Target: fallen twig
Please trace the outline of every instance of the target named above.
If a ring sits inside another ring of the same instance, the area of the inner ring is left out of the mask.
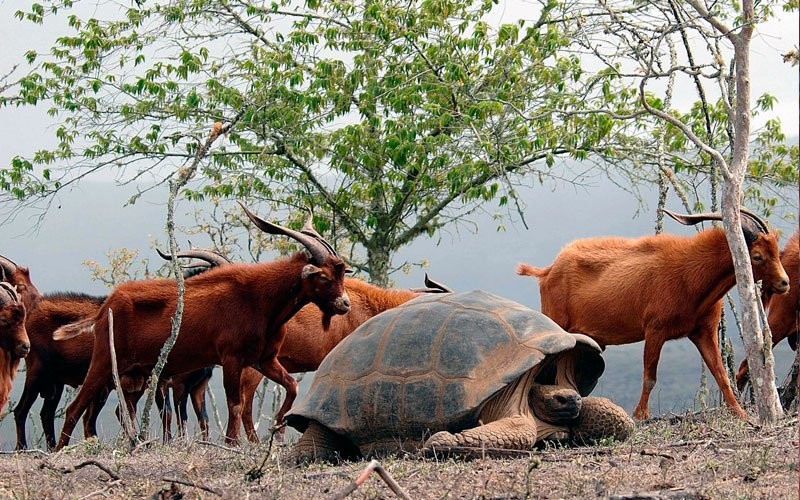
[[[671,488],[669,489],[652,491],[648,492],[636,493],[621,495],[616,495],[608,496],[609,500],[669,500],[673,499],[690,500],[707,498],[701,494],[694,490],[681,488]]]
[[[223,449],[223,450],[239,454],[243,454],[243,452],[239,450],[221,445],[220,444],[208,441],[204,441],[200,440],[202,441],[197,441],[197,444],[205,445]]]
[[[666,447],[675,447],[694,446],[703,445],[708,446],[712,440],[710,439],[699,439],[701,440],[678,441],[673,443],[669,443],[664,445]]]
[[[153,438],[146,441],[142,441],[135,445],[131,451],[130,453],[133,454],[142,449],[146,448],[155,443],[159,441],[159,438]]]
[[[263,469],[270,455],[275,435],[285,428],[286,424],[282,422],[282,424],[275,426],[271,429],[270,438],[268,444],[267,450],[261,463],[258,467],[251,469],[247,472],[245,477],[247,481],[255,481],[263,476]]]
[[[176,478],[168,477],[163,477],[162,480],[166,482],[175,483],[200,489],[214,494],[218,496],[222,496],[223,492],[219,489],[207,486],[193,481]]]
[[[43,461],[39,466],[39,469],[49,469],[66,474],[74,472],[77,470],[92,464],[107,474],[114,480],[119,480],[121,477],[112,471],[106,466],[95,460],[88,460],[71,467],[58,467]]]
[[[646,448],[641,450],[640,454],[646,456],[655,456],[667,458],[676,461],[676,458],[672,455],[668,453],[660,451],[656,449],[648,449]]]
[[[382,466],[379,461],[373,459],[355,480],[339,492],[331,496],[331,500],[341,500],[353,493],[357,488],[367,480],[373,471],[377,472],[381,478],[397,496],[405,500],[410,500],[409,496]]]

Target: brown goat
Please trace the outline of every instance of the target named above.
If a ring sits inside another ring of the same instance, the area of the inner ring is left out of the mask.
[[[209,366],[194,371],[174,376],[168,379],[163,379],[160,389],[156,394],[155,401],[162,418],[163,438],[165,442],[171,440],[171,431],[172,409],[169,397],[169,389],[172,389],[174,406],[177,413],[177,420],[178,435],[185,435],[186,430],[187,412],[187,404],[190,397],[201,432],[202,438],[207,440],[209,432],[208,416],[205,404],[205,392],[213,372],[213,366]],[[214,267],[227,265],[232,262],[226,257],[214,251],[199,249],[192,249],[178,252],[176,256],[180,258],[200,259],[182,266],[184,278],[188,279],[198,275]],[[158,253],[162,259],[171,260],[171,256],[157,249]],[[142,394],[130,396],[138,401]]]
[[[417,291],[398,289],[384,289],[355,278],[346,278],[344,284],[351,302],[351,311],[346,315],[333,318],[329,330],[323,331],[320,327],[320,311],[316,308],[309,306],[304,307],[284,325],[286,335],[278,356],[280,363],[291,373],[314,371],[333,348],[360,325],[377,314],[400,305],[420,295],[423,291]],[[248,440],[256,443],[258,439],[253,419],[253,401],[256,390],[263,377],[257,370],[248,368],[243,371],[241,384],[243,407],[242,420]],[[446,290],[440,286],[426,290],[432,292],[442,292]],[[427,284],[433,283],[426,279]]]
[[[30,347],[30,343],[25,329],[26,308],[15,287],[4,281],[0,281],[0,411],[6,407],[13,382],[19,366],[20,360],[28,354]]]
[[[88,318],[94,318],[106,298],[70,292],[60,292],[43,296],[35,309],[27,315],[26,326],[32,348],[26,359],[25,385],[19,401],[14,409],[17,438],[16,449],[27,449],[25,425],[31,408],[39,394],[44,399],[40,413],[41,422],[48,450],[55,447],[55,416],[65,385],[77,387],[82,384],[89,367],[94,340],[92,335],[85,334],[59,341],[53,340],[53,332],[60,327]],[[97,436],[96,423],[98,415],[107,398],[108,390],[98,392],[95,399],[88,409],[83,419],[84,437]],[[195,383],[193,373],[178,375],[163,383],[155,401],[163,403],[162,393],[167,391],[165,385],[173,384],[182,392],[187,382]],[[194,257],[200,254],[211,265],[218,265],[218,261],[207,255],[205,251],[193,250],[177,254],[182,257]],[[158,405],[164,427],[164,433],[167,438],[171,413]],[[195,266],[186,267],[184,276],[188,279],[199,271]]]
[[[797,339],[800,320],[800,232],[794,232],[781,253],[781,262],[788,275],[792,285],[788,294],[780,295],[766,294],[764,302],[769,307],[768,316],[768,323],[771,331],[773,347],[786,337],[789,343],[793,350],[797,350]],[[748,361],[744,358],[737,372],[736,379],[738,390],[743,390],[748,378]]]
[[[296,252],[292,257],[259,264],[234,264],[216,268],[186,281],[183,318],[179,334],[162,373],[164,378],[216,364],[221,364],[228,406],[227,443],[237,442],[241,419],[240,382],[242,368],[255,365],[265,376],[286,388],[287,397],[281,410],[286,412],[296,395],[297,383],[279,363],[277,353],[283,341],[282,325],[304,305],[313,301],[323,312],[322,322],[327,328],[333,315],[348,313],[350,305],[343,283],[347,265],[309,225],[299,232],[264,221],[244,208],[247,215],[262,231],[289,236],[304,245],[307,251]],[[67,409],[64,426],[56,448],[61,449],[68,443],[78,419],[86,410],[94,393],[109,385],[111,380],[111,360],[108,342],[108,309],[114,311],[115,345],[120,375],[138,376],[149,373],[157,361],[161,347],[169,335],[177,300],[176,285],[173,280],[129,281],[117,287],[102,306],[93,322],[95,340],[90,367],[79,393]],[[82,325],[57,330],[54,337],[80,334]],[[126,394],[129,411],[134,409]]]
[[[40,413],[47,448],[52,449],[55,445],[55,414],[65,385],[76,387],[82,384],[89,367],[93,345],[93,335],[81,335],[61,341],[53,340],[52,335],[57,328],[86,318],[93,318],[106,298],[73,293],[45,294],[34,310],[28,316],[26,325],[31,344],[31,350],[26,359],[25,385],[19,401],[14,409],[17,437],[17,449],[27,449],[25,426],[30,409],[40,394],[44,400]],[[84,437],[96,435],[96,421],[97,413],[107,397],[108,391],[99,391],[92,407],[84,418]]]
[[[551,266],[543,269],[519,263],[517,274],[539,277],[542,312],[567,331],[587,334],[602,346],[626,344],[644,340],[643,385],[640,399],[634,411],[635,419],[649,418],[648,399],[656,383],[657,367],[662,347],[667,340],[687,337],[694,343],[720,388],[726,403],[734,414],[745,419],[747,415],[736,399],[723,366],[717,336],[717,326],[721,318],[724,296],[735,284],[734,267],[725,234],[721,228],[710,228],[692,236],[662,234],[637,238],[602,237],[577,240],[563,248]],[[743,211],[741,221],[756,280],[762,279],[765,287],[777,293],[785,293],[789,288],[788,278],[780,263],[777,238],[759,217]],[[664,211],[683,224],[695,224],[704,220],[721,220],[720,214],[678,215]]]

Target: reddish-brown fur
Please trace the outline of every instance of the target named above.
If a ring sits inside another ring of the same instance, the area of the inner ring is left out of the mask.
[[[162,373],[166,377],[217,364],[222,365],[229,415],[226,441],[236,442],[241,424],[240,381],[242,368],[256,365],[263,374],[286,388],[287,397],[282,410],[286,412],[296,394],[296,383],[276,359],[283,337],[280,327],[304,305],[312,301],[322,309],[327,317],[346,312],[350,305],[342,285],[346,265],[336,255],[329,255],[315,267],[307,253],[298,251],[293,257],[268,263],[231,265],[213,269],[186,282],[183,318],[179,335]],[[115,289],[101,308],[94,322],[94,347],[89,371],[75,400],[69,405],[57,450],[66,445],[77,422],[88,406],[94,393],[111,382],[111,364],[108,340],[108,309],[114,310],[115,345],[120,375],[139,376],[152,370],[162,345],[168,336],[177,300],[176,286],[174,280],[149,280],[124,283]]]
[[[44,400],[40,414],[46,444],[49,450],[55,446],[55,416],[65,385],[77,387],[82,384],[90,364],[94,340],[93,334],[86,333],[62,340],[53,340],[53,332],[60,327],[83,319],[95,317],[106,297],[98,297],[69,292],[63,293],[46,294],[27,318],[26,326],[32,348],[26,359],[25,385],[19,401],[14,409],[17,438],[17,449],[27,449],[25,426],[30,409],[40,394]],[[108,390],[99,391],[83,419],[84,437],[95,436],[97,417],[107,398]],[[185,381],[194,376],[192,372],[173,377],[169,382],[182,394]],[[168,438],[169,412],[162,411],[162,420],[164,427],[164,435]],[[194,397],[197,388],[190,388]],[[162,387],[159,395],[167,389]]]
[[[648,397],[656,381],[656,372],[661,350],[667,340],[688,337],[696,346],[718,384],[731,411],[741,417],[746,417],[733,392],[723,366],[716,333],[722,310],[724,294],[736,284],[732,259],[724,233],[721,228],[710,228],[690,237],[665,234],[635,238],[606,237],[577,240],[564,248],[550,267],[540,268],[521,263],[517,269],[518,274],[539,277],[542,311],[567,331],[585,333],[603,346],[625,344],[644,340],[643,389],[633,416],[639,419],[649,418]],[[757,239],[749,245],[755,280],[763,279],[765,286],[780,290],[785,289],[788,279],[779,261],[777,238],[774,233],[759,233]]]
[[[303,308],[285,324],[286,334],[284,342],[280,349],[278,358],[281,364],[291,373],[307,372],[316,370],[326,355],[348,335],[370,318],[382,312],[400,305],[418,296],[419,292],[400,289],[384,289],[358,279],[348,278],[344,283],[351,302],[351,309],[348,315],[333,317],[330,328],[326,331],[321,328],[321,314],[318,308],[307,306]],[[253,420],[253,401],[255,392],[263,377],[257,370],[248,368],[242,372],[243,423],[248,439],[256,443],[258,439]]]
[[[21,358],[29,354],[30,344],[25,327],[26,307],[12,285],[4,281],[0,287],[0,412],[4,409],[8,401],[13,381],[16,375]]]
[[[43,430],[48,448],[55,447],[55,432],[54,423],[55,415],[65,384],[76,387],[82,384],[90,363],[94,336],[86,334],[60,341],[52,340],[53,331],[62,326],[83,319],[95,316],[105,298],[72,293],[46,294],[34,310],[28,315],[26,325],[31,344],[31,351],[26,358],[25,385],[19,401],[14,409],[17,434],[17,449],[27,449],[25,425],[31,407],[40,394],[44,400],[40,414]],[[98,407],[90,410],[84,419],[84,433],[86,437],[96,435],[95,424]],[[100,405],[106,400],[103,395]]]
[[[773,347],[785,338],[789,338],[789,343],[793,349],[797,349],[797,339],[800,320],[800,232],[795,232],[788,241],[781,254],[781,262],[789,277],[791,288],[787,294],[779,295],[769,294],[765,302],[769,305],[768,322],[771,331]],[[736,375],[737,386],[741,392],[748,378],[748,366],[746,358],[741,364]]]
[[[0,411],[5,407],[22,357],[26,356],[30,349],[30,343],[25,326],[26,315],[35,308],[41,297],[38,288],[31,282],[29,268],[18,265],[4,256],[0,256],[0,281],[4,281],[14,289],[12,296],[1,290],[0,308]]]

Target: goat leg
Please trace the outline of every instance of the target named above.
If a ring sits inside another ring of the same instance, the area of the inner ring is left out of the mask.
[[[226,444],[233,445],[238,444],[238,438],[241,425],[242,406],[241,402],[240,381],[242,370],[242,364],[237,356],[227,356],[222,360],[223,382],[227,400],[228,412],[228,422],[226,432]]]
[[[259,443],[259,438],[255,428],[253,417],[253,405],[256,391],[263,378],[263,374],[257,370],[252,368],[245,368],[242,373],[241,382],[241,387],[243,406],[243,410],[242,421],[248,440],[254,443]]]
[[[281,406],[275,416],[275,425],[281,425],[284,416],[291,407],[297,395],[297,381],[285,370],[276,357],[271,358],[271,359],[260,364],[258,368],[264,376],[281,386],[286,390],[286,396]],[[279,430],[279,437],[283,436],[284,429]]]

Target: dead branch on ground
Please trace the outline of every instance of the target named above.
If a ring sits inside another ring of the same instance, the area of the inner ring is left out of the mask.
[[[383,467],[379,461],[373,459],[355,480],[343,489],[329,498],[332,500],[342,500],[352,493],[367,480],[373,471],[377,472],[379,476],[397,496],[405,500],[410,500],[409,496]]]
[[[222,496],[223,492],[219,489],[204,485],[204,484],[195,482],[190,480],[186,480],[178,478],[166,477],[162,477],[162,480],[166,482],[174,483],[183,485],[203,490],[214,494],[218,496]]]
[[[106,466],[95,460],[87,460],[74,466],[68,467],[61,467],[55,466],[44,461],[39,464],[39,469],[47,469],[66,474],[74,472],[86,466],[92,465],[100,469],[108,475],[113,480],[118,480],[122,478],[112,471]]]

